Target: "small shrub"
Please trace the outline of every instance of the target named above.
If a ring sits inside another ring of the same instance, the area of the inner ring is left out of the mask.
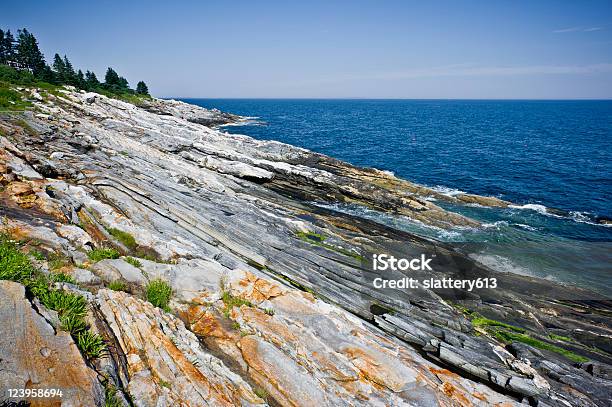
[[[125,257],[124,260],[128,263],[138,268],[142,267],[142,263],[137,259],[133,257]]]
[[[136,248],[137,244],[135,238],[129,233],[116,228],[110,228],[106,230],[115,238],[125,245],[128,249],[133,250]]]
[[[128,289],[128,285],[124,282],[119,280],[118,280],[111,282],[108,286],[108,288],[114,291],[122,291],[127,292],[129,288]]]
[[[168,305],[172,294],[172,290],[168,283],[160,279],[156,279],[151,281],[146,287],[146,297],[149,302],[155,306],[161,308],[166,311],[170,311]]]
[[[118,251],[112,248],[98,248],[91,250],[88,254],[89,259],[96,262],[105,259],[116,259],[120,257],[120,255]]]
[[[264,312],[268,315],[272,316],[276,313],[275,312],[273,309],[267,308],[263,310],[265,311]]]
[[[232,328],[235,330],[240,330],[240,324],[236,321],[235,320],[232,324]]]
[[[106,350],[106,345],[102,337],[89,331],[84,331],[76,334],[76,342],[77,346],[85,357],[88,359],[99,358]]]

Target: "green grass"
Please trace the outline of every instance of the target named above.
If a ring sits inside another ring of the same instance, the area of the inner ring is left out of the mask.
[[[76,344],[83,354],[88,360],[98,358],[103,355],[107,348],[105,343],[103,339],[100,335],[95,334],[90,331],[84,331],[76,334]]]
[[[147,300],[153,305],[162,309],[168,312],[169,310],[168,304],[172,295],[172,290],[169,284],[163,280],[159,279],[155,279],[148,283],[145,289],[146,295]]]
[[[109,283],[108,288],[114,291],[121,291],[126,292],[129,290],[128,286],[125,282],[118,280]]]
[[[119,253],[116,249],[110,248],[97,248],[92,250],[87,254],[90,260],[96,262],[105,259],[116,259],[120,257]]]
[[[0,235],[0,279],[14,281],[23,284],[29,294],[39,299],[46,308],[57,312],[61,324],[60,328],[71,334],[77,346],[85,357],[89,359],[99,357],[106,347],[101,337],[88,331],[85,318],[87,311],[87,301],[83,296],[73,293],[55,289],[51,286],[54,281],[69,281],[70,277],[62,273],[53,273],[48,277],[33,267],[27,254],[22,253],[19,249],[19,245],[7,235]]]
[[[249,307],[253,307],[253,305],[250,301],[242,299],[242,298],[234,296],[228,291],[223,291],[222,296],[222,300],[225,306],[223,312],[224,316],[228,318],[230,317],[230,314],[233,307],[241,307],[243,304]]]
[[[19,247],[17,243],[13,241],[6,235],[0,235],[0,280],[4,280],[21,281],[30,278],[34,275],[36,270],[32,265],[27,255],[19,251]]]
[[[161,379],[159,381],[160,386],[165,387],[169,389],[171,388],[171,383],[168,382]]]
[[[497,331],[494,335],[497,339],[505,343],[509,343],[513,341],[518,341],[539,349],[551,351],[562,355],[575,362],[587,362],[589,359],[566,349],[561,348],[555,345],[544,342],[526,335],[503,331]]]
[[[48,308],[57,311],[60,318],[65,315],[85,316],[86,312],[87,303],[84,297],[77,294],[56,290],[50,290],[40,298],[41,302]]]
[[[136,258],[132,257],[125,257],[124,260],[128,263],[138,268],[142,267],[142,263]]]
[[[0,81],[0,112],[20,112],[24,111],[33,105],[25,99],[23,94],[13,89],[10,83]]]
[[[37,250],[31,250],[29,253],[35,260],[42,261],[46,260],[45,256],[39,251]]]
[[[64,273],[58,272],[60,273],[51,273],[49,276],[50,281],[55,282],[61,282],[73,284],[76,284],[76,280],[71,276]]]
[[[117,388],[108,381],[107,381],[105,385],[105,398],[104,407],[124,407],[117,396]]]
[[[275,311],[273,309],[267,308],[265,309],[264,310],[264,311],[267,315],[272,316],[276,315],[275,314]]]
[[[124,245],[131,251],[132,251],[137,247],[137,243],[134,237],[130,233],[120,230],[116,228],[108,228],[107,230],[110,234]]]

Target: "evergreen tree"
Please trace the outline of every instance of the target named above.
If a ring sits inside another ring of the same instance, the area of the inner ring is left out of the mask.
[[[53,71],[50,66],[45,64],[45,65],[42,71],[39,75],[40,79],[45,82],[56,84],[59,84],[59,80],[56,75]]]
[[[17,54],[20,65],[30,70],[37,76],[42,73],[46,64],[43,55],[38,46],[38,43],[35,37],[24,28],[24,29],[18,31]]]
[[[9,28],[4,34],[4,39],[2,47],[6,61],[6,63],[11,62],[15,62],[15,40]]]
[[[1,28],[0,31],[0,64],[6,64],[7,61],[4,49],[4,41],[5,35],[3,30]]]
[[[64,62],[57,52],[54,56],[53,68],[55,72],[58,81],[63,82],[65,81],[65,71],[66,71]]]
[[[129,88],[129,84],[127,80],[123,77],[119,77],[119,81],[118,86],[120,90],[128,90]]]
[[[113,69],[109,67],[106,72],[105,77],[105,82],[104,84],[109,88],[118,87],[120,82],[120,79],[117,73]]]
[[[100,87],[100,83],[95,74],[96,73],[90,72],[88,69],[85,74],[86,85],[88,90],[94,90]]]
[[[75,86],[80,89],[87,89],[87,84],[83,73],[81,69],[79,69],[75,77]]]
[[[64,75],[65,79],[65,83],[76,86],[77,84],[77,79],[75,71],[71,63],[68,59],[66,55],[64,55],[63,61],[65,69],[65,73]]]
[[[149,95],[148,87],[147,86],[144,81],[139,81],[137,84],[136,89],[136,93],[138,94],[145,95]]]

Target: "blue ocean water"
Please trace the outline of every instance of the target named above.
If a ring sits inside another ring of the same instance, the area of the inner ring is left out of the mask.
[[[612,101],[373,100],[205,99],[182,99],[188,103],[257,118],[245,125],[224,127],[225,131],[248,135],[258,139],[272,139],[303,147],[359,165],[392,171],[399,177],[436,188],[450,194],[460,191],[498,197],[516,203],[514,207],[501,210],[466,206],[456,207],[441,202],[437,204],[481,220],[485,226],[476,230],[435,230],[405,219],[372,212],[360,207],[338,206],[334,209],[357,214],[423,235],[460,244],[470,244],[469,254],[496,269],[534,275],[589,287],[608,294],[612,285],[612,228],[595,224],[596,217],[612,217],[611,193],[612,185]],[[547,213],[544,207],[562,209],[558,214]]]

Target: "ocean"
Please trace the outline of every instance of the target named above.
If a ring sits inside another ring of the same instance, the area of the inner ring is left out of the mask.
[[[484,224],[482,228],[444,230],[428,227],[400,216],[389,215],[350,205],[331,205],[334,209],[368,218],[420,235],[452,243],[472,257],[498,271],[525,274],[589,288],[609,296],[612,285],[612,227],[596,224],[599,217],[612,218],[612,101],[392,100],[233,99],[181,99],[188,103],[252,117],[245,125],[223,127],[226,132],[250,135],[257,139],[271,139],[310,149],[358,165],[387,170],[402,178],[431,187],[451,195],[462,191],[501,198],[516,204],[503,210],[473,206],[456,206],[441,202],[437,204],[480,220]],[[546,208],[559,209],[552,214]]]

